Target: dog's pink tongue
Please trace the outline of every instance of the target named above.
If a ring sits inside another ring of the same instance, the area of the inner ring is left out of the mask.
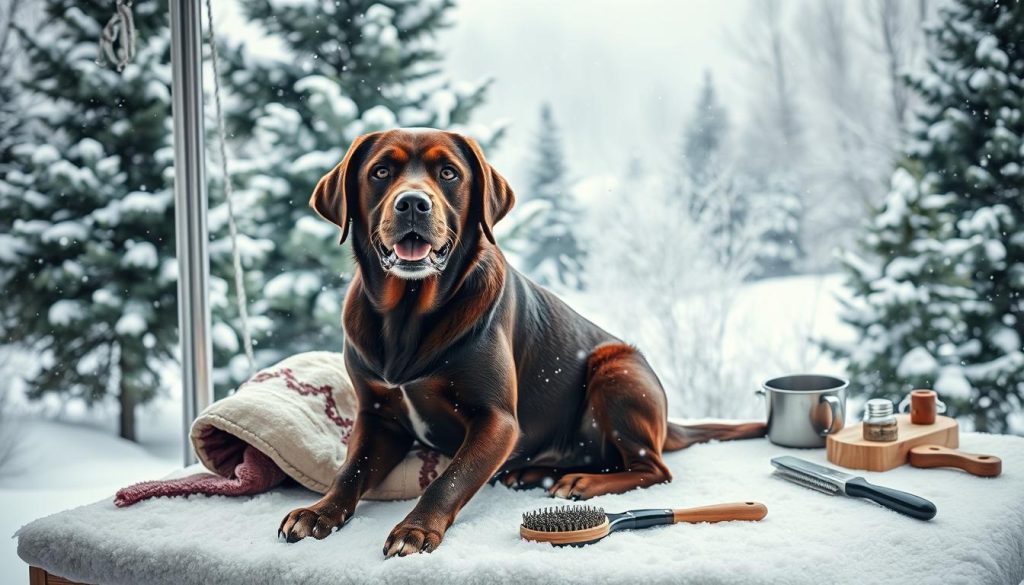
[[[400,259],[408,261],[419,261],[427,257],[431,249],[430,244],[420,239],[407,238],[399,242],[395,247],[395,252]]]

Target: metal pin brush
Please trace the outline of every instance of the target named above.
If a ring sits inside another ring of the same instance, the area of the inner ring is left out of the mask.
[[[620,513],[607,513],[600,507],[577,505],[545,508],[523,514],[520,530],[521,537],[527,540],[550,543],[556,546],[574,545],[579,546],[596,542],[618,530],[638,529],[684,522],[688,523],[761,520],[767,513],[766,505],[755,502],[739,502],[684,509],[655,509],[633,510]]]

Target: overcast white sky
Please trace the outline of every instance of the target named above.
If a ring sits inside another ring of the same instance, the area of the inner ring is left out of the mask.
[[[711,69],[723,99],[735,113],[747,96],[735,94],[745,66],[729,44],[748,7],[744,0],[575,0],[461,0],[451,14],[454,26],[440,36],[447,54],[446,73],[454,80],[495,79],[487,102],[474,114],[477,123],[506,118],[512,123],[506,139],[491,157],[494,165],[517,185],[522,185],[523,171],[537,126],[540,103],[549,100],[561,130],[574,177],[622,171],[635,152],[651,169],[663,164],[678,146],[684,121],[691,115],[705,69]]]

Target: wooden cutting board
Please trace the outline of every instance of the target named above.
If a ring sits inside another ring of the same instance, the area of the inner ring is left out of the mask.
[[[879,442],[867,441],[863,439],[862,423],[854,424],[827,438],[827,458],[833,464],[852,469],[861,469],[873,471],[885,471],[907,463],[910,449],[918,445],[930,444],[954,448],[958,448],[958,424],[953,418],[937,415],[935,423],[928,425],[916,425],[911,423],[909,414],[896,415],[898,427],[898,440],[891,442]]]

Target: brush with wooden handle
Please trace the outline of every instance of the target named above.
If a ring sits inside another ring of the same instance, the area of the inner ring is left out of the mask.
[[[523,515],[520,531],[522,539],[550,543],[556,546],[580,546],[596,542],[618,530],[639,529],[682,522],[691,523],[732,521],[754,521],[763,519],[768,513],[765,504],[754,502],[739,502],[684,509],[655,509],[633,510],[620,513],[605,513],[604,509],[599,507],[575,505],[540,509]]]

